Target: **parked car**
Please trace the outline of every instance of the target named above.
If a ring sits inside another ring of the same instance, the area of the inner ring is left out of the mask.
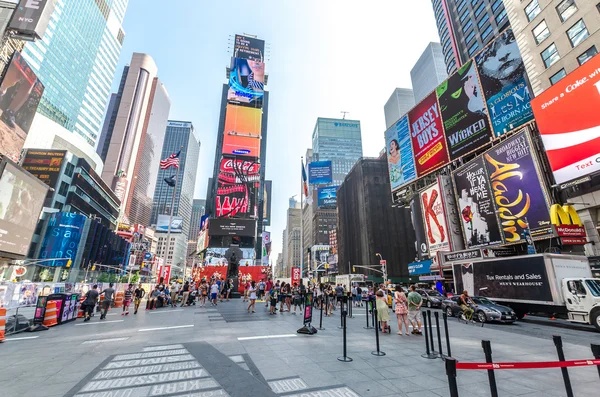
[[[494,321],[506,323],[512,323],[517,320],[515,312],[509,307],[497,304],[485,297],[474,296],[472,299],[477,306],[473,318],[482,323]],[[460,296],[453,296],[453,297],[445,299],[442,304],[442,308],[449,317],[454,316],[459,316],[462,311],[459,304]]]
[[[423,300],[423,305],[429,308],[438,307],[442,307],[442,301],[444,300],[444,296],[440,294],[438,290],[433,290],[417,289],[416,291],[422,296]]]

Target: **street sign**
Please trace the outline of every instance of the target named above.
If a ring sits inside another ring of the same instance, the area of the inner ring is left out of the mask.
[[[380,265],[384,266],[385,265],[387,264],[387,261],[385,260],[380,260]]]

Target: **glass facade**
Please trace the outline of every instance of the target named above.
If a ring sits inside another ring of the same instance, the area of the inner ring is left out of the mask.
[[[24,57],[46,87],[43,97],[37,111],[71,131],[84,137],[91,146],[96,146],[107,102],[110,96],[110,89],[120,54],[124,38],[122,23],[129,0],[58,0],[47,30],[42,40],[27,43],[23,51]]]
[[[430,43],[411,70],[411,78],[414,96],[414,100],[417,104],[423,99],[448,77],[444,61],[444,57],[440,43]]]

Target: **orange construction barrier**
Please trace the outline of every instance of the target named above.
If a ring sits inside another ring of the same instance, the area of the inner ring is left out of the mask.
[[[86,299],[84,295],[80,300],[79,302],[77,318],[83,318],[84,316],[83,303]]]
[[[117,292],[115,298],[114,306],[115,308],[119,308],[123,306],[124,296],[124,292]]]
[[[0,308],[0,342],[3,342],[5,339],[5,334],[6,316],[6,312],[7,312],[6,308]]]
[[[99,303],[96,308],[96,312],[101,312],[102,308],[102,304],[104,299],[104,297],[102,294],[99,298]]]
[[[57,313],[56,302],[52,301],[48,301],[46,305],[46,310],[44,318],[43,323],[44,326],[51,327],[57,325]]]

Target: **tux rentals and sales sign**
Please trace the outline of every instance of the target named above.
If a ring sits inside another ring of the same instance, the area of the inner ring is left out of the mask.
[[[574,71],[531,101],[533,110],[552,170],[557,185],[566,182],[600,171],[600,103],[600,56],[596,55]]]

